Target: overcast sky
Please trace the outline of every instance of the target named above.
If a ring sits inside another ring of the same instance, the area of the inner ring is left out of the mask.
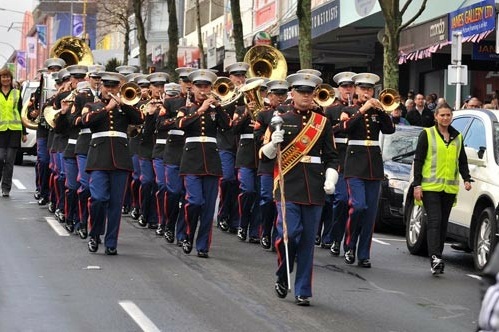
[[[0,0],[0,67],[3,67],[8,57],[12,54],[13,48],[19,49],[21,41],[21,33],[22,23],[24,16],[24,11],[28,10],[31,11],[38,4],[38,0]],[[13,28],[7,32],[8,27],[13,23]],[[3,43],[8,43],[14,47],[11,47]],[[18,11],[23,12],[23,13],[18,13]]]

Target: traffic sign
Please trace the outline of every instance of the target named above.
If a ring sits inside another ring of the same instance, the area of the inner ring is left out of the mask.
[[[467,85],[468,83],[468,72],[467,65],[449,65],[448,68],[448,85],[458,85],[456,84]]]

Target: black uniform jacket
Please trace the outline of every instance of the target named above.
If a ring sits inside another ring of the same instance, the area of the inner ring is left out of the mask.
[[[214,108],[210,108],[202,115],[198,115],[196,112],[200,105],[195,103],[190,109],[182,108],[179,116],[176,121],[177,127],[185,132],[186,141],[183,152],[180,167],[180,175],[205,175],[222,176],[221,159],[220,161],[219,150],[216,143],[206,142],[187,142],[188,138],[195,137],[210,137],[214,139],[217,133],[217,129],[230,129],[230,119],[227,113],[219,107]]]
[[[130,154],[131,156],[139,154],[141,138],[142,132],[143,124],[139,125],[131,125],[127,128],[127,132],[129,136],[128,138],[129,140],[129,146]],[[142,99],[134,106],[140,109],[150,100],[148,99]]]
[[[75,148],[75,154],[87,155],[91,139],[91,133],[81,133],[81,129],[88,129],[88,127],[82,124],[82,109],[87,103],[91,103],[99,99],[99,93],[96,97],[91,89],[85,89],[82,93],[78,94],[75,99],[75,104],[76,112],[72,116],[72,125],[80,130],[77,138],[77,142]]]
[[[174,133],[168,134],[163,156],[163,160],[165,164],[170,165],[180,166],[185,140],[185,135],[180,135],[181,130],[177,128],[176,120],[179,110],[186,105],[186,96],[180,96],[176,98],[168,99],[165,102],[165,107],[167,111],[167,117],[162,121],[158,122],[158,130],[166,130],[167,134],[170,130],[177,131]]]
[[[96,103],[90,103],[85,106],[89,108],[89,112],[84,115],[82,119],[82,123],[90,128],[93,134],[106,132],[109,131],[122,133],[126,135],[128,124],[140,124],[143,120],[143,115],[136,107],[127,105],[121,105],[109,111],[104,108],[110,100],[104,99]],[[86,171],[101,170],[114,170],[118,169],[131,171],[133,168],[128,146],[128,141],[126,137],[112,136],[114,137],[106,136],[91,139],[87,160]]]
[[[155,127],[158,111],[153,114],[146,114],[141,133],[139,135],[140,139],[139,150],[139,157],[143,159],[152,159],[152,154],[155,142]]]
[[[370,109],[363,114],[357,110],[362,106],[360,105],[353,106],[357,111],[352,117],[340,123],[340,130],[344,131],[347,135],[349,143],[346,152],[344,168],[344,178],[354,177],[369,180],[382,180],[384,177],[384,171],[381,150],[379,145],[368,145],[374,141],[378,142],[380,132],[387,134],[391,134],[395,132],[395,127],[389,115],[382,110]],[[365,142],[365,145],[351,145],[352,140]]]
[[[349,107],[347,102],[342,101],[338,101],[338,102],[329,107],[325,109],[325,114],[328,119],[333,127],[334,144],[338,152],[339,160],[339,169],[336,170],[342,174],[344,163],[347,146],[347,134],[339,130],[340,118],[343,112],[351,116],[357,111],[355,108]]]
[[[236,154],[237,148],[237,138],[234,132],[232,127],[225,128],[219,127],[217,134],[217,145],[220,150],[230,151]],[[236,103],[225,108],[225,110],[229,117],[232,119],[237,106],[245,106],[244,98],[239,98]]]
[[[327,119],[319,137],[307,155],[308,156],[321,158],[322,163],[315,163],[299,162],[284,176],[285,188],[285,198],[287,202],[293,202],[298,204],[311,205],[323,205],[325,201],[324,183],[325,179],[325,169],[330,168],[338,169],[338,155],[332,144],[332,127]],[[284,131],[284,141],[280,144],[283,150],[299,134],[310,118],[313,111],[304,111],[293,110],[281,115],[284,121],[282,127]],[[275,191],[274,198],[280,201],[280,189],[278,185]],[[317,113],[320,118],[324,116]],[[275,131],[272,127],[270,131]],[[267,158],[263,154],[262,158]],[[279,174],[276,172],[275,177]]]
[[[255,143],[254,134],[254,125],[251,116],[246,110],[245,106],[238,106],[236,110],[237,117],[232,123],[234,135],[239,138],[235,164],[236,169],[242,167],[256,169],[258,165],[258,148]],[[240,137],[243,135],[249,135],[254,137],[248,138]]]
[[[55,123],[54,134],[52,143],[51,150],[55,152],[63,152],[66,146],[69,135],[69,126],[59,125],[56,119]],[[61,100],[70,94],[69,90],[57,94],[54,99],[53,107],[56,111],[61,108]]]

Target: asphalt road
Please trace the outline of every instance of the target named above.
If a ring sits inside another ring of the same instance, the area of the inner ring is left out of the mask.
[[[480,282],[473,269],[471,255],[454,251],[447,245],[444,251],[446,266],[445,274],[436,278],[430,274],[428,258],[410,256],[401,233],[375,234],[372,251],[373,268],[367,269],[346,265],[341,258],[332,257],[327,250],[316,248],[312,305],[308,307],[295,306],[292,294],[283,300],[276,297],[273,290],[276,256],[257,245],[241,242],[234,236],[214,229],[209,260],[198,258],[195,254],[185,255],[180,248],[155,235],[153,231],[141,228],[128,216],[123,217],[118,248],[119,256],[105,256],[101,247],[96,255],[88,252],[85,240],[61,230],[45,207],[39,207],[33,197],[34,185],[33,162],[29,160],[22,166],[16,166],[14,176],[16,183],[9,198],[0,198],[0,251],[2,258],[0,265],[0,331],[303,331],[474,331],[480,305]]]

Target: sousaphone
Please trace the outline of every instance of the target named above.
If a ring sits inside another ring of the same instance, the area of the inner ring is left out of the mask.
[[[90,48],[83,39],[69,36],[61,38],[56,41],[51,49],[50,53],[50,57],[55,57],[60,58],[64,60],[68,66],[77,64],[80,65],[92,65],[94,62],[92,52]]]
[[[250,65],[248,72],[248,77],[264,77],[273,80],[277,79],[284,80],[287,74],[287,64],[283,54],[277,49],[268,45],[257,45],[250,48],[245,55],[244,61]]]

